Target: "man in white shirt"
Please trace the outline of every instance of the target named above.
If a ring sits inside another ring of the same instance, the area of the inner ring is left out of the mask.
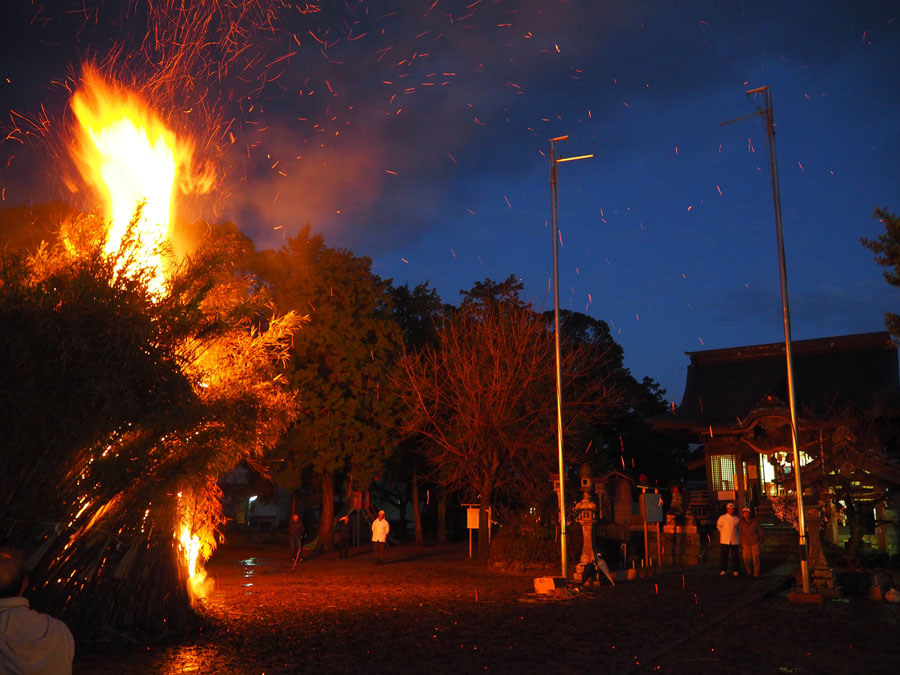
[[[377,517],[372,524],[372,539],[376,565],[383,564],[384,549],[386,545],[386,541],[390,528],[389,522],[385,518],[385,512],[380,510]]]
[[[732,561],[733,576],[738,576],[738,568],[739,564],[738,549],[740,541],[739,536],[739,526],[740,520],[735,514],[735,505],[729,502],[726,506],[726,513],[718,518],[716,526],[719,532],[721,553],[720,562],[720,576],[727,573],[729,556]]]
[[[0,548],[0,673],[25,674],[67,675],[71,673],[74,654],[74,640],[65,623],[48,615],[30,609],[29,601],[22,596],[27,586],[27,578],[24,572],[24,554],[17,549]]]

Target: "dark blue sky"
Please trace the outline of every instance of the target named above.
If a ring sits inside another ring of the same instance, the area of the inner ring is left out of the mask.
[[[607,2],[388,0],[324,5],[322,12],[302,13],[303,2],[278,16],[274,31],[251,33],[261,59],[242,71],[233,68],[208,86],[209,106],[220,106],[235,138],[218,161],[229,173],[209,218],[233,219],[263,247],[273,247],[308,221],[329,243],[372,258],[374,271],[401,284],[428,282],[450,303],[477,280],[517,275],[538,307],[552,309],[548,138],[570,134],[562,155],[595,154],[593,159],[560,165],[561,305],[609,321],[635,377],[651,376],[668,390],[667,399],[680,402],[688,360],[683,352],[783,340],[773,209],[763,125],[757,118],[722,127],[720,123],[755,111],[744,90],[768,84],[773,93],[793,333],[799,339],[883,329],[883,312],[897,309],[897,296],[859,240],[882,231],[871,212],[878,205],[900,212],[900,6],[895,2],[767,2],[611,0]],[[65,112],[65,93],[57,84],[89,54],[102,56],[115,40],[138,45],[146,31],[137,14],[110,14],[115,3],[100,3],[99,22],[61,11],[78,3],[44,3],[39,22],[29,22],[31,6],[7,11],[0,91],[4,110]],[[41,156],[25,144],[4,147],[5,205],[41,200],[58,188],[53,171],[27,169],[26,155]]]

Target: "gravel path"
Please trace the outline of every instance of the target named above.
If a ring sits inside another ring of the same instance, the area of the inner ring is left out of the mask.
[[[211,623],[201,634],[163,644],[120,646],[105,644],[79,645],[74,672],[107,675],[114,673],[478,673],[611,673],[641,671],[680,673],[894,673],[900,656],[897,634],[898,605],[864,600],[808,605],[788,603],[782,591],[785,578],[774,573],[759,579],[720,577],[710,568],[669,569],[655,576],[555,597],[533,595],[532,574],[503,574],[467,560],[465,544],[419,548],[410,545],[391,549],[388,564],[375,566],[369,551],[355,551],[347,561],[331,553],[301,562],[292,572],[287,552],[274,548],[220,549],[207,567],[212,588],[204,606]]]

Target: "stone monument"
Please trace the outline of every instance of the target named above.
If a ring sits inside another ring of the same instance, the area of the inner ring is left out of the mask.
[[[592,496],[594,489],[592,471],[590,466],[586,462],[580,469],[580,482],[582,493],[582,499],[575,505],[576,519],[582,528],[583,536],[583,548],[581,556],[575,570],[575,578],[580,580],[586,566],[594,561],[593,535],[595,525],[598,519],[598,507]]]

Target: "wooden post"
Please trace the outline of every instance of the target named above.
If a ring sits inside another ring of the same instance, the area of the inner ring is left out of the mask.
[[[878,544],[881,551],[886,552],[888,551],[887,533],[887,523],[885,519],[885,511],[884,502],[882,499],[876,506],[876,531],[878,538]]]
[[[656,525],[657,546],[658,552],[657,563],[659,567],[662,567],[661,542],[661,531],[660,522],[657,520]],[[654,493],[658,495],[660,490],[656,489],[655,488]]]
[[[648,530],[646,516],[645,498],[646,492],[646,487],[641,487],[640,510],[643,525],[644,545],[644,549],[645,553],[644,558],[644,563],[645,567],[649,567],[649,547]]]

